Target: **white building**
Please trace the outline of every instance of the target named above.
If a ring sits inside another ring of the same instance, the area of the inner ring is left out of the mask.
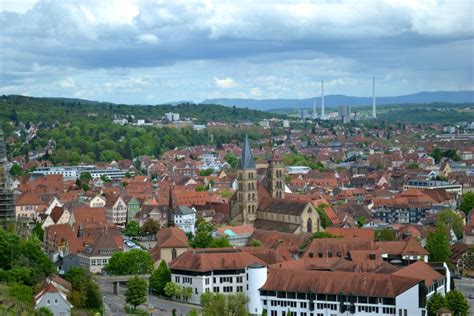
[[[126,176],[128,171],[134,177],[134,171],[123,170],[115,168],[101,169],[97,169],[92,165],[88,165],[86,166],[73,166],[51,167],[41,167],[37,168],[29,173],[30,175],[35,176],[57,175],[58,174],[62,175],[65,180],[71,179],[74,180],[80,177],[81,172],[86,172],[90,173],[93,179],[97,179],[104,176],[110,179],[121,179]]]
[[[190,207],[184,205],[180,205],[175,208],[173,212],[173,220],[174,224],[186,233],[190,233],[194,234],[195,230],[196,214],[196,210],[193,208],[188,208]]]
[[[180,116],[179,113],[175,113],[169,112],[170,113],[165,113],[165,116],[167,120],[171,122],[178,121],[180,120]]]
[[[227,293],[231,294],[247,291],[246,287],[247,283],[246,278],[246,267],[257,264],[266,266],[265,262],[250,254],[236,249],[229,248],[228,250],[218,249],[197,249],[185,252],[169,263],[172,275],[172,281],[184,287],[191,287],[193,294],[188,302],[196,304],[200,304],[200,295],[205,292],[220,293]]]

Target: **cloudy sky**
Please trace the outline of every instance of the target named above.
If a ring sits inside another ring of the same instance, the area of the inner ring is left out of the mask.
[[[326,93],[365,96],[371,95],[371,77],[376,76],[378,95],[398,95],[422,91],[474,89],[474,6],[472,0],[396,0],[278,1],[149,0],[68,0],[54,1],[32,0],[0,0],[0,94],[22,94],[34,96],[52,96],[75,97],[114,102],[152,104],[182,100],[201,101],[208,98],[228,97],[261,98],[306,98],[320,94],[320,80],[324,79]]]

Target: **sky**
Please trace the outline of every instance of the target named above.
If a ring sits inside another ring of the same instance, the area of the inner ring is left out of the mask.
[[[368,96],[372,94],[372,75],[376,78],[377,96],[393,96],[428,91],[474,90],[474,6],[471,0],[383,0],[285,1],[141,0],[68,0],[54,1],[32,0],[0,0],[0,94],[20,94],[34,96],[70,97],[130,104],[155,104],[185,100],[198,102],[211,98],[307,98],[320,95],[320,81],[325,81],[325,94]]]

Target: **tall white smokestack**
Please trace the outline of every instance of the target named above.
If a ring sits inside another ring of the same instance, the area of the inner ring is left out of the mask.
[[[316,103],[316,98],[314,98],[313,101],[313,119],[316,119],[317,118]]]
[[[322,79],[321,84],[321,108],[322,106],[321,113],[321,119],[325,119],[325,112],[324,95],[324,82]]]
[[[375,88],[375,77],[373,77],[373,111],[372,115],[373,119],[376,119],[377,118],[376,113],[376,105]]]

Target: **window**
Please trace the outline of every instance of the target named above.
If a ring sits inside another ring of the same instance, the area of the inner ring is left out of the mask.
[[[243,287],[241,286],[237,286],[236,291],[239,292],[243,292]]]
[[[243,278],[244,277],[240,276],[238,278],[237,276],[237,281],[236,282],[238,283],[242,283],[243,282]]]
[[[51,300],[48,299],[46,303],[47,305],[51,305]]]
[[[218,293],[219,293],[219,287],[213,287],[213,292]]]
[[[197,287],[196,289],[195,287],[195,294],[199,294],[198,291]]]
[[[58,299],[54,299],[54,304],[57,305],[58,305]]]
[[[205,285],[209,285],[210,281],[210,279],[206,278],[205,281]]]

